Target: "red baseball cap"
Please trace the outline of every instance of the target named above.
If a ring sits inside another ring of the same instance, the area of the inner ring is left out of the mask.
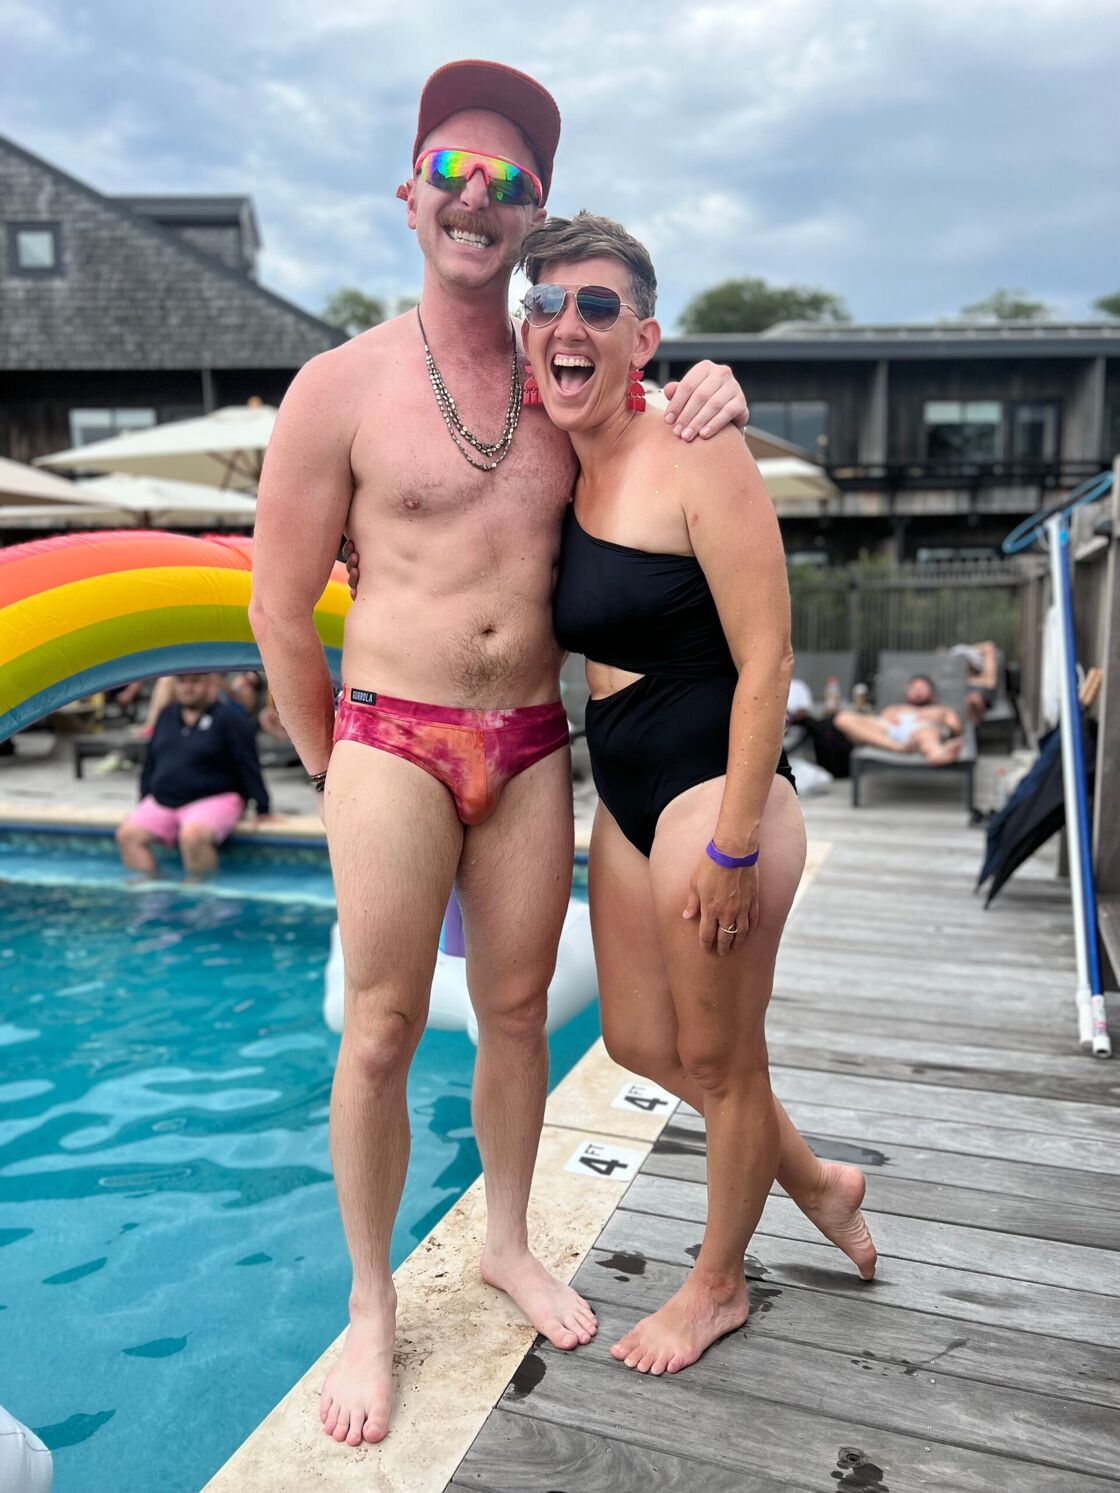
[[[479,60],[462,60],[443,65],[428,79],[421,94],[417,133],[413,151],[413,163],[417,159],[427,135],[452,115],[463,110],[476,109],[497,113],[511,120],[523,133],[533,148],[546,200],[550,189],[553,159],[560,135],[560,115],[553,96],[540,84],[526,74],[499,63]]]

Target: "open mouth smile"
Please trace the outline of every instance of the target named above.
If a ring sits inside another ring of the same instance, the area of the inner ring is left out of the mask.
[[[595,365],[589,357],[579,354],[556,353],[550,361],[550,370],[553,382],[563,397],[569,397],[579,394],[595,375]]]
[[[483,233],[452,226],[444,226],[444,233],[454,242],[478,249],[486,249],[492,245],[493,240]]]

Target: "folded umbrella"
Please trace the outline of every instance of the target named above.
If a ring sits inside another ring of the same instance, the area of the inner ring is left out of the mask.
[[[1065,825],[1065,798],[1063,780],[1060,731],[1056,728],[1040,738],[1038,759],[1010,797],[1007,803],[989,822],[985,858],[977,880],[978,889],[985,881],[991,880],[985,903],[987,907],[1016,869]],[[1095,771],[1097,725],[1082,715],[1081,721],[1089,794],[1093,791]]]

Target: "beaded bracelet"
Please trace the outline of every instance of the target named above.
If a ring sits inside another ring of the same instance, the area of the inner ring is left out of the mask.
[[[325,787],[327,776],[327,770],[326,769],[314,774],[309,774],[309,778],[316,792],[321,793],[325,792]]]

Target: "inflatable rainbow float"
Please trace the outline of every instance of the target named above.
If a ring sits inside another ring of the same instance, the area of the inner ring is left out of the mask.
[[[260,667],[260,656],[248,621],[252,555],[251,540],[232,537],[189,537],[168,532],[127,530],[65,535],[0,550],[0,741],[74,700],[142,678],[177,672]],[[337,563],[313,615],[333,678],[340,679],[344,619],[350,604],[345,568]]]
[[[215,536],[196,538],[167,532],[130,530],[66,535],[0,550],[0,741],[75,700],[140,679],[170,673],[261,667],[261,659],[247,618],[251,591],[252,544],[249,539]],[[596,984],[587,905],[572,899],[563,931],[555,974],[548,991],[548,1027],[550,1032],[582,1011],[595,996]],[[427,1025],[446,1030],[464,1030],[477,1042],[477,1024],[467,990],[461,915],[453,893],[441,939]],[[345,567],[337,563],[313,614],[332,676],[340,681],[344,620],[351,601]],[[345,979],[337,923],[325,978],[324,1017],[335,1032],[342,1029]]]

